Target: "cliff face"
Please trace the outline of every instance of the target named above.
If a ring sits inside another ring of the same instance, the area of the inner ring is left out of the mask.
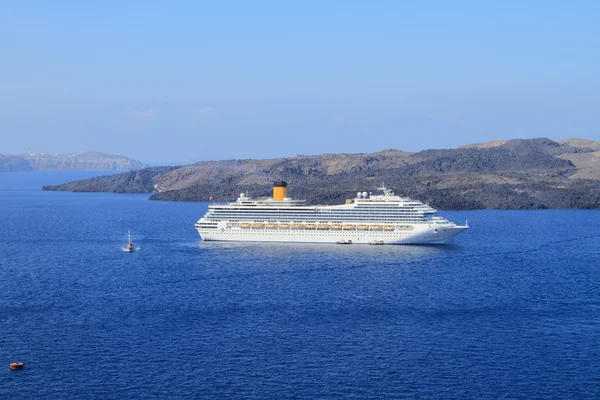
[[[34,169],[29,162],[22,157],[18,156],[10,155],[4,155],[0,154],[0,172],[6,172],[27,171],[31,171]]]
[[[552,208],[600,208],[600,179],[583,179],[600,175],[592,172],[600,170],[600,159],[592,142],[571,139],[561,143],[545,138],[540,139],[499,141],[492,145],[469,145],[458,149],[430,150],[414,153],[391,150],[366,154],[333,154],[262,160],[231,160],[195,163],[187,166],[162,169],[146,169],[138,172],[94,179],[45,188],[45,190],[100,191],[114,192],[157,191],[151,199],[185,201],[228,200],[235,199],[239,193],[248,190],[252,196],[270,195],[273,180],[286,180],[290,185],[290,195],[296,198],[305,198],[309,203],[334,204],[354,196],[357,191],[372,191],[383,182],[397,193],[430,202],[433,206],[444,209],[506,208],[519,209]]]
[[[157,176],[169,173],[179,167],[153,167],[113,175],[97,177],[71,182],[62,185],[50,186],[45,186],[41,189],[48,191],[98,192],[125,193],[150,193],[156,191],[155,182]]]
[[[127,170],[144,168],[144,165],[140,162],[123,156],[107,154],[93,151],[82,152],[69,154],[34,154],[30,153],[21,155],[0,155],[0,172],[31,171],[79,170]]]
[[[410,153],[394,150],[386,150],[377,153],[355,154],[330,154],[314,156],[299,156],[287,158],[256,160],[231,160],[200,162],[179,168],[166,175],[157,176],[157,183],[160,191],[166,191],[182,189],[194,185],[263,185],[270,185],[274,179],[282,178],[291,183],[308,182],[349,172],[356,172],[370,170],[383,170],[397,167],[420,161],[419,157]]]

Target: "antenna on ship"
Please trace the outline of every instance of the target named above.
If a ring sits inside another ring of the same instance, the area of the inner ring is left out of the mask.
[[[393,195],[394,193],[390,190],[386,188],[384,182],[383,184],[382,182],[381,187],[377,188],[379,190],[383,192],[385,197],[389,197]]]

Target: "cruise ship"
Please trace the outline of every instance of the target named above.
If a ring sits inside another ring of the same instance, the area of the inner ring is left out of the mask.
[[[358,192],[355,198],[346,200],[346,204],[327,206],[308,206],[305,200],[295,200],[288,197],[287,183],[283,181],[274,182],[273,197],[253,199],[243,192],[234,203],[222,204],[210,204],[207,213],[194,225],[204,241],[302,242],[307,243],[380,244],[444,244],[468,228],[468,224],[460,226],[438,215],[437,210],[422,202],[399,196],[383,186],[379,188],[380,194]]]

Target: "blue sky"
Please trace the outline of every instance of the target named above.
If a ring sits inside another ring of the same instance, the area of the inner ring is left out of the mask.
[[[547,136],[556,139],[576,136],[600,141],[600,2],[596,1],[308,1],[50,1],[4,0],[0,14],[0,154],[32,152],[63,153],[90,149],[127,155],[151,163],[178,163],[227,158],[263,158],[310,154],[376,151],[387,148],[416,151],[428,148],[444,148],[497,139]]]

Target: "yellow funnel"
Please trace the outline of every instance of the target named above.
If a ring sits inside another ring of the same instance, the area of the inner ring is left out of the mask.
[[[284,181],[276,181],[274,182],[273,191],[273,198],[278,201],[280,201],[288,197],[287,192],[287,183]]]

